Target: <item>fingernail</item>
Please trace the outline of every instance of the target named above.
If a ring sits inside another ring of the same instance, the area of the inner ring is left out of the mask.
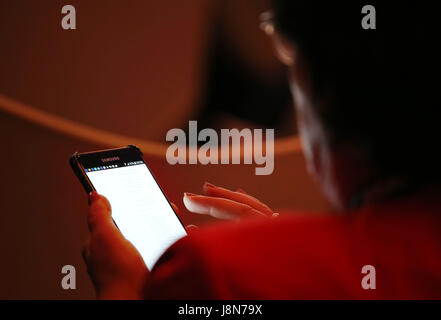
[[[195,194],[186,192],[183,194],[187,197],[197,196]]]
[[[88,199],[88,204],[90,205],[99,198],[99,194],[95,191],[93,191],[89,194]]]
[[[216,186],[208,182],[205,182],[204,185],[204,187],[215,188],[216,188]]]

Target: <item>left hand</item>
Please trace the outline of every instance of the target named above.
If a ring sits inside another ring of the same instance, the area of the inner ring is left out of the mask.
[[[83,257],[86,263],[88,272],[95,287],[98,299],[141,299],[144,294],[144,290],[149,272],[141,256],[137,250],[121,233],[112,220],[110,203],[105,197],[93,192],[89,197],[89,202],[88,221],[90,232],[90,238],[83,251]],[[195,226],[188,226],[186,230],[190,233],[194,230]],[[173,208],[177,214],[179,209],[172,203]]]
[[[88,272],[96,289],[97,299],[138,299],[142,298],[144,286],[149,272],[141,256],[134,246],[127,240],[124,237],[114,223],[111,216],[111,208],[107,199],[93,191],[89,197],[89,204],[88,221],[90,232],[90,239],[83,251],[83,256],[86,263]]]

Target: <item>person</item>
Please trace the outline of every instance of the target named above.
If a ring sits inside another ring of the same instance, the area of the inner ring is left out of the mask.
[[[371,1],[376,13],[375,28],[365,29],[362,25],[364,3],[354,1],[338,4],[332,2],[276,0],[272,13],[264,15],[263,28],[273,41],[276,53],[287,68],[307,167],[339,213],[319,216],[291,214],[273,218],[274,212],[270,208],[242,190],[232,191],[206,183],[203,195],[185,194],[183,200],[189,211],[227,219],[244,220],[240,223],[228,223],[201,229],[180,240],[167,250],[149,273],[138,252],[121,234],[112,222],[110,205],[105,198],[95,193],[91,195],[88,218],[91,234],[84,256],[99,299],[363,299],[441,298],[441,206],[440,161],[438,136],[439,120],[434,113],[439,107],[439,50],[436,44],[439,34],[438,4],[430,2],[411,7],[401,3],[391,1],[379,3]]]

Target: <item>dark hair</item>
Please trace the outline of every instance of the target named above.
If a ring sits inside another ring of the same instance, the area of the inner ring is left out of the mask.
[[[315,100],[326,102],[317,109],[334,142],[354,141],[371,157],[372,162],[381,174],[405,176],[415,180],[439,178],[441,165],[439,135],[440,122],[437,113],[440,106],[439,100],[440,52],[438,44],[440,37],[440,9],[436,1],[420,1],[414,5],[388,0],[363,2],[354,0],[339,3],[335,1],[293,0],[275,0],[274,17],[277,31],[295,43],[307,61],[311,74]],[[366,30],[362,28],[362,9],[366,4],[373,5],[376,10],[376,30]]]

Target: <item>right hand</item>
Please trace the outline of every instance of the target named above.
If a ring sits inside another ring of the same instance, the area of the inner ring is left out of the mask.
[[[204,195],[197,195],[189,193],[184,193],[183,202],[187,209],[193,213],[209,215],[219,219],[239,221],[245,218],[255,217],[260,218],[268,218],[277,217],[279,213],[274,213],[269,207],[254,197],[249,195],[242,190],[232,191],[206,182],[203,187]]]

